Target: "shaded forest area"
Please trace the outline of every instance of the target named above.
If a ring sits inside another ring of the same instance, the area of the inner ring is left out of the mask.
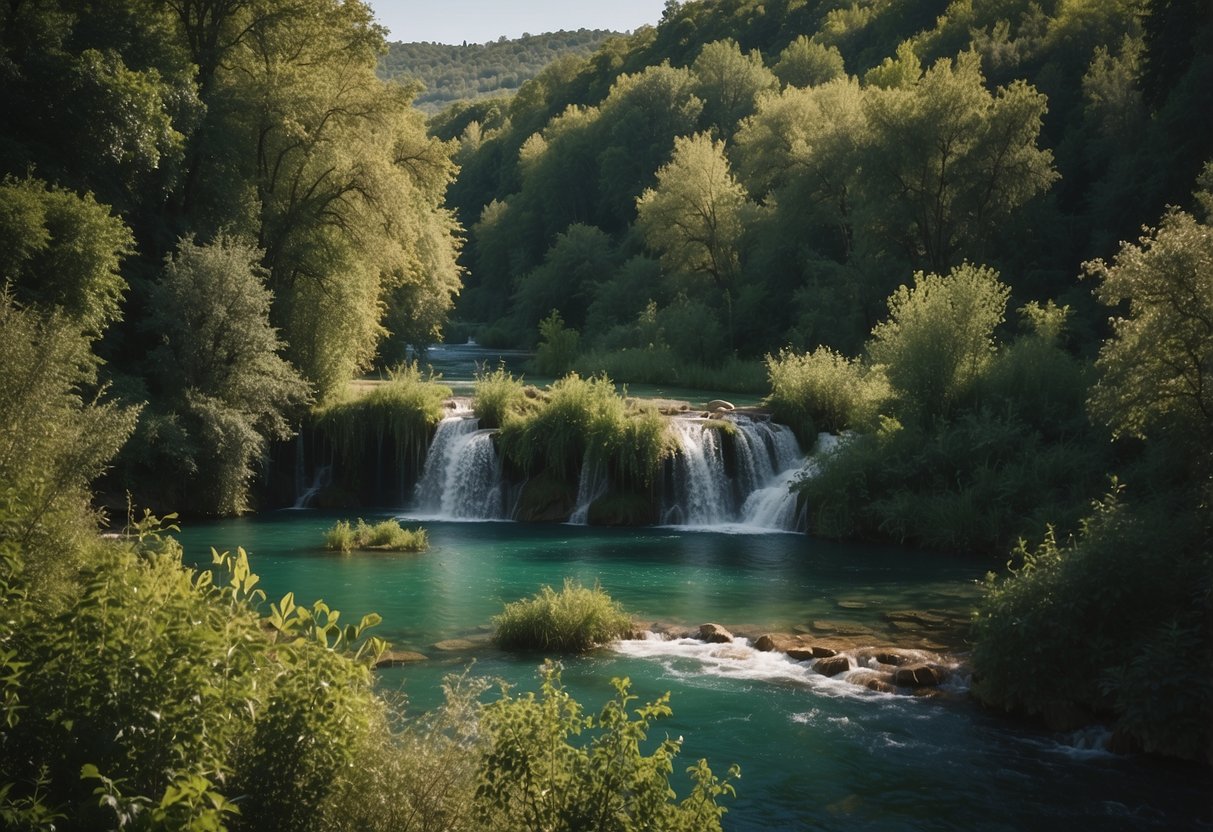
[[[515,39],[501,38],[495,42],[454,45],[426,42],[390,42],[386,53],[379,58],[378,72],[381,78],[406,82],[410,79],[420,82],[422,89],[413,101],[418,109],[431,114],[456,102],[472,101],[480,98],[508,96],[550,64],[567,56],[583,57],[595,51],[604,40],[616,34],[606,30],[583,30],[560,31],[535,35],[527,34]]]

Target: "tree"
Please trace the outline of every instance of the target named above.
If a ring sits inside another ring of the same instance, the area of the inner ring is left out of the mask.
[[[742,119],[754,111],[759,95],[778,86],[778,81],[773,73],[765,67],[760,54],[756,49],[744,54],[736,42],[730,39],[707,44],[703,47],[691,68],[696,78],[696,95],[704,101],[703,123],[721,138],[731,137]]]
[[[854,79],[840,78],[809,89],[789,88],[776,95],[765,95],[760,101],[757,112],[745,122],[736,139],[739,176],[753,194],[772,198],[779,211],[792,214],[794,225],[819,224],[836,229],[843,243],[844,258],[850,247],[852,202],[857,166],[855,162],[858,144],[867,129],[862,90]]]
[[[364,3],[302,0],[263,17],[256,7],[238,13],[253,30],[232,43],[220,65],[208,105],[214,108],[211,143],[196,213],[200,233],[214,233],[228,226],[258,241],[274,294],[271,318],[284,332],[289,357],[324,396],[331,395],[356,372],[368,367],[386,330],[381,325],[386,302],[394,296],[395,329],[412,337],[436,337],[436,322],[445,315],[459,286],[457,223],[442,201],[455,170],[450,158],[456,146],[426,136],[423,117],[410,107],[415,88],[380,81],[374,74],[383,35]]]
[[[783,86],[806,87],[817,86],[846,75],[843,57],[837,47],[822,45],[804,35],[800,35],[780,53],[779,58],[773,69]]]
[[[265,285],[268,274],[259,264],[262,254],[257,248],[232,238],[223,237],[202,246],[189,237],[181,241],[177,254],[166,263],[163,281],[152,290],[152,314],[145,325],[164,339],[149,357],[164,397],[155,404],[176,414],[181,434],[170,436],[175,447],[161,447],[160,453],[175,461],[168,484],[161,484],[167,494],[186,484],[196,494],[191,502],[212,513],[237,513],[247,508],[248,487],[255,473],[254,464],[265,452],[268,440],[289,438],[291,410],[309,399],[306,381],[278,354],[284,346],[269,322],[271,294]]]
[[[651,182],[657,169],[668,161],[675,137],[688,135],[696,129],[704,104],[695,92],[696,80],[691,70],[672,67],[665,63],[617,78],[601,108],[599,167],[600,226],[608,230],[622,230],[635,219],[636,199]]]
[[[1102,279],[1095,295],[1108,306],[1127,308],[1127,316],[1112,318],[1113,335],[1103,345],[1096,366],[1102,375],[1093,390],[1090,403],[1093,414],[1116,434],[1144,437],[1167,433],[1207,462],[1213,443],[1213,228],[1184,212],[1172,208],[1155,231],[1147,229],[1137,244],[1125,243],[1110,265],[1099,259],[1086,264],[1087,275]]]
[[[132,235],[120,218],[113,216],[109,208],[96,202],[91,194],[80,196],[33,179],[15,180],[6,178],[0,184],[0,280],[18,301],[47,310],[57,309],[67,315],[83,330],[96,337],[121,314],[120,304],[127,285],[119,271],[120,264],[133,250]]]
[[[868,128],[859,162],[862,215],[866,233],[893,246],[911,263],[940,273],[956,264],[957,256],[981,257],[1002,222],[1027,201],[1047,189],[1058,176],[1052,165],[1052,153],[1036,146],[1046,105],[1045,97],[1020,80],[991,93],[986,89],[977,53],[965,52],[954,60],[939,60],[910,87],[868,88],[863,98]]]
[[[522,278],[517,294],[516,311],[528,328],[535,326],[545,312],[557,308],[573,329],[584,326],[587,310],[596,288],[610,280],[618,264],[617,254],[609,236],[596,227],[575,223],[560,234],[545,256],[543,264]]]
[[[637,225],[648,246],[659,253],[662,265],[670,273],[700,274],[709,277],[718,289],[725,290],[735,278],[739,269],[739,244],[743,228],[743,215],[748,204],[745,192],[731,174],[722,142],[713,140],[707,133],[675,138],[673,159],[658,171],[656,188],[647,189],[637,201]]]
[[[872,363],[882,365],[894,392],[911,412],[926,418],[947,417],[980,377],[994,353],[993,331],[1003,322],[1009,291],[992,269],[965,264],[944,275],[915,273],[913,288],[903,285],[888,299],[889,319],[874,327],[868,349]]]

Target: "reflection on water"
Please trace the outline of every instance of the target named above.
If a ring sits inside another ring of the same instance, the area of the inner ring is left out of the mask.
[[[628,675],[644,700],[672,690],[673,717],[657,725],[655,733],[685,736],[684,763],[706,756],[720,774],[735,761],[744,771],[724,826],[731,830],[1071,830],[1207,829],[1209,774],[1083,750],[1084,739],[1036,733],[981,711],[959,695],[943,701],[886,695],[814,676],[804,665],[740,646],[734,653],[689,642],[658,645],[631,642],[566,661],[564,679],[574,694],[593,710],[611,696],[610,677]],[[504,655],[483,641],[491,620],[503,604],[570,577],[600,584],[642,619],[692,626],[712,619],[742,632],[786,630],[827,620],[887,632],[889,610],[967,609],[977,600],[976,582],[989,563],[891,548],[835,544],[795,535],[737,535],[494,523],[427,523],[433,549],[421,555],[359,554],[335,557],[322,551],[322,533],[337,517],[313,512],[283,512],[185,529],[181,536],[192,562],[209,564],[208,548],[245,546],[271,600],[290,590],[303,602],[321,598],[352,617],[377,610],[385,619],[378,632],[401,647],[430,655],[429,661],[381,673],[382,686],[403,691],[415,709],[437,705],[442,676],[466,669],[533,689],[539,656]],[[432,647],[439,640],[471,636],[479,645],[448,653]]]

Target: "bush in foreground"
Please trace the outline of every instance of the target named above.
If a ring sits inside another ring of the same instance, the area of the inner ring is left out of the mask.
[[[668,832],[713,832],[721,829],[720,818],[727,810],[718,803],[719,798],[736,795],[731,782],[741,775],[735,765],[721,781],[702,759],[687,769],[693,784],[690,794],[679,802],[669,780],[682,740],[666,738],[646,757],[640,749],[653,721],[671,715],[667,694],[629,713],[629,706],[638,698],[629,693],[629,679],[612,679],[616,694],[597,716],[587,715],[561,685],[560,666],[547,661],[540,669],[541,691],[514,697],[508,692],[484,709],[482,723],[489,740],[480,771],[475,814],[485,829],[622,832],[661,830]]]
[[[495,632],[494,639],[504,649],[527,649],[564,652],[580,652],[621,637],[631,631],[631,616],[599,586],[588,588],[567,577],[562,591],[557,592],[545,584],[534,597],[507,604],[501,615],[494,617]]]
[[[326,549],[346,553],[356,550],[375,550],[405,552],[422,552],[429,548],[428,535],[424,528],[406,529],[401,526],[398,521],[391,519],[383,521],[372,526],[359,517],[355,526],[344,520],[338,522],[326,532],[325,539]]]

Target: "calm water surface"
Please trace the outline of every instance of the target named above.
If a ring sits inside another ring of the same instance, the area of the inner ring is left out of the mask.
[[[719,774],[736,761],[743,772],[724,824],[727,830],[1069,830],[1210,829],[1209,773],[1079,749],[1074,738],[1035,733],[982,712],[957,695],[945,702],[879,694],[813,674],[800,665],[769,654],[713,655],[711,647],[627,643],[565,662],[564,681],[588,709],[595,710],[611,695],[610,678],[628,675],[641,698],[672,691],[674,715],[655,729],[685,737],[684,762],[706,756]],[[600,584],[641,619],[689,626],[712,620],[748,632],[787,630],[823,619],[878,627],[882,610],[969,607],[987,563],[896,549],[829,543],[791,534],[728,534],[670,529],[616,530],[500,523],[427,523],[432,550],[422,555],[328,554],[322,548],[323,533],[339,516],[313,512],[283,512],[186,528],[180,535],[190,561],[209,564],[209,549],[245,546],[271,600],[291,590],[303,603],[321,598],[350,618],[375,610],[385,618],[377,632],[401,649],[419,650],[432,660],[382,673],[381,685],[405,691],[414,709],[436,705],[442,676],[466,668],[534,690],[539,657],[505,655],[484,644],[446,653],[431,646],[442,639],[483,637],[502,605],[569,577]]]

